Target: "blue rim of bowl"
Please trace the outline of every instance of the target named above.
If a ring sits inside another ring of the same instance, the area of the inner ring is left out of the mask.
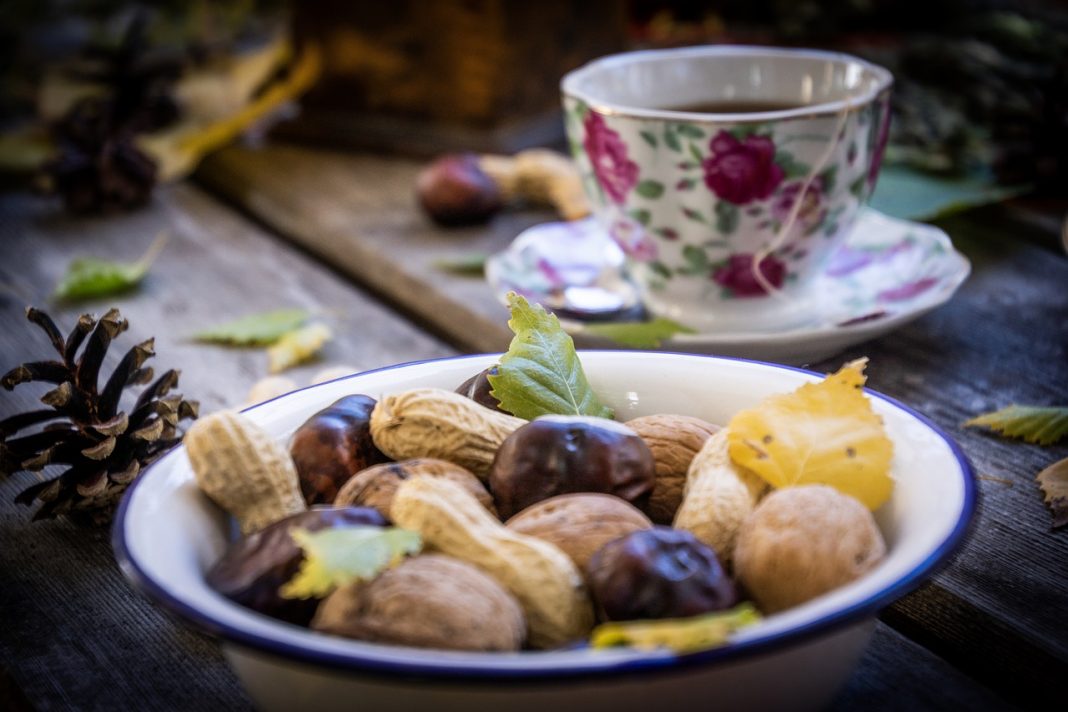
[[[836,115],[843,110],[856,111],[884,98],[894,85],[893,74],[884,67],[849,53],[826,50],[776,47],[753,45],[698,45],[676,48],[639,50],[613,54],[595,59],[565,74],[559,83],[562,96],[584,103],[600,115],[648,120],[671,121],[704,124],[725,124],[817,119]],[[628,106],[611,101],[596,98],[576,86],[585,76],[597,71],[634,61],[714,56],[718,55],[779,57],[784,58],[808,58],[853,63],[861,66],[875,77],[877,86],[854,96],[806,105],[802,107],[775,111],[727,113],[706,113]]]
[[[237,628],[204,613],[178,599],[145,572],[131,554],[126,542],[125,523],[133,495],[159,464],[180,453],[180,446],[138,476],[121,501],[112,531],[112,545],[119,567],[134,586],[166,610],[206,633],[245,648],[301,664],[346,671],[363,676],[430,680],[437,684],[459,684],[482,683],[492,685],[522,684],[534,681],[579,682],[630,673],[646,675],[671,673],[719,661],[738,660],[787,648],[873,617],[883,608],[914,589],[944,565],[961,546],[969,530],[977,504],[977,491],[973,469],[958,444],[926,416],[888,396],[866,389],[867,394],[884,401],[917,419],[945,442],[958,463],[963,479],[964,494],[961,510],[953,529],[930,555],[892,583],[860,601],[808,623],[769,636],[697,652],[670,656],[652,655],[648,658],[606,661],[604,665],[573,669],[564,664],[555,667],[543,666],[531,670],[483,668],[476,664],[432,665],[386,661],[356,653],[337,653],[309,649],[299,644],[279,641]],[[654,353],[754,364],[819,377],[824,375],[802,368],[741,358],[675,352],[628,350],[583,350],[579,353]],[[493,354],[474,354],[462,356],[412,361],[344,376],[329,383],[422,364],[483,358]],[[315,384],[244,409],[251,410],[292,394],[326,384]]]

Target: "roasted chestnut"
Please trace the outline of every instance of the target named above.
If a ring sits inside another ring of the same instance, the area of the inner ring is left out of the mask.
[[[208,572],[206,578],[208,585],[222,595],[246,607],[272,617],[299,625],[308,625],[319,603],[319,599],[285,599],[278,594],[279,588],[294,576],[304,558],[303,552],[290,535],[293,529],[302,528],[310,531],[358,526],[385,526],[389,523],[380,513],[370,507],[327,507],[319,506],[285,518],[234,542]]]
[[[453,226],[483,223],[502,208],[503,196],[499,186],[481,167],[478,155],[469,153],[443,155],[424,168],[417,177],[416,184],[417,197],[425,212],[437,223],[444,226]]]
[[[348,395],[310,417],[294,434],[290,450],[299,477],[302,494],[309,505],[333,502],[338,490],[355,473],[371,465],[389,461],[388,457],[379,451],[372,441],[369,424],[371,413],[377,401],[367,395]]]
[[[499,368],[495,365],[476,374],[457,387],[455,392],[465,396],[488,408],[501,412],[506,412],[501,409],[499,400],[491,394],[492,387],[488,379],[488,375],[496,375]]]
[[[506,438],[496,453],[489,476],[489,484],[501,518],[506,519],[533,504],[557,495],[576,492],[598,492],[615,495],[641,508],[647,504],[655,479],[654,458],[646,443],[630,428],[609,419],[583,416],[544,416],[522,426]]]
[[[610,620],[630,620],[687,617],[725,609],[735,605],[738,599],[736,587],[724,570],[714,550],[698,540],[688,531],[659,526],[650,529],[640,530],[608,543],[592,557],[586,573],[592,595],[603,616]]]

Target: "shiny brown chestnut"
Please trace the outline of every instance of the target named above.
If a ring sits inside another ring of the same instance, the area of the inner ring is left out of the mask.
[[[423,169],[417,177],[416,184],[417,197],[425,212],[437,223],[444,226],[455,226],[482,223],[502,208],[503,198],[499,185],[482,169],[477,154],[463,153],[443,155]]]
[[[491,393],[492,387],[487,377],[491,375],[498,375],[498,366],[494,365],[473,376],[456,388],[455,392],[465,396],[488,408],[501,412],[506,412],[500,406],[500,401]]]
[[[369,507],[317,507],[289,516],[259,531],[233,542],[223,555],[207,573],[206,579],[209,586],[222,595],[246,607],[268,616],[299,625],[308,625],[319,603],[319,599],[285,599],[278,594],[279,588],[294,576],[304,558],[303,550],[293,540],[291,533],[296,527],[310,531],[361,526],[385,526],[389,523],[380,513]]]
[[[715,551],[695,538],[690,532],[659,526],[637,531],[608,543],[592,557],[586,572],[592,595],[602,615],[609,620],[629,620],[688,617],[729,608],[738,602],[738,594],[735,585],[725,572]]]
[[[615,421],[587,416],[543,416],[522,426],[504,440],[497,452],[489,476],[489,484],[501,518],[506,519],[533,504],[557,495],[578,492],[599,492],[617,496],[641,508],[646,505],[655,481],[655,461],[647,445],[633,430]]]
[[[338,490],[353,474],[367,467],[391,460],[374,446],[370,433],[370,415],[376,403],[375,399],[365,395],[350,395],[342,398],[312,416],[296,431],[291,442],[290,451],[299,477],[302,494],[309,505],[333,503]]]

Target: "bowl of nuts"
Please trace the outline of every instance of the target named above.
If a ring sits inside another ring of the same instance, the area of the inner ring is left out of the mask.
[[[871,634],[877,612],[930,577],[961,545],[976,504],[970,465],[950,438],[914,410],[864,388],[863,361],[826,376],[783,366],[706,356],[632,351],[576,351],[553,317],[516,298],[510,323],[517,336],[506,354],[468,356],[387,367],[306,388],[243,411],[206,414],[191,427],[183,443],[136,480],[120,507],[114,530],[115,553],[126,576],[150,598],[191,625],[216,637],[254,702],[264,709],[547,709],[703,708],[708,700],[725,709],[814,709],[825,705],[848,678]]]

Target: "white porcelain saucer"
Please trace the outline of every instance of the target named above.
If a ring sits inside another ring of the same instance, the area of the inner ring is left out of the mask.
[[[892,218],[870,208],[862,211],[848,238],[829,259],[813,290],[821,297],[814,303],[811,321],[791,330],[678,334],[660,344],[663,350],[735,356],[791,364],[802,364],[826,358],[850,346],[881,336],[946,302],[970,273],[970,262],[954,249],[946,232],[930,225]],[[593,218],[573,223],[546,223],[520,233],[508,249],[489,258],[485,275],[499,301],[513,290],[554,310],[580,347],[619,346],[586,331],[586,324],[593,320],[641,318],[637,292],[623,274],[623,254]]]

